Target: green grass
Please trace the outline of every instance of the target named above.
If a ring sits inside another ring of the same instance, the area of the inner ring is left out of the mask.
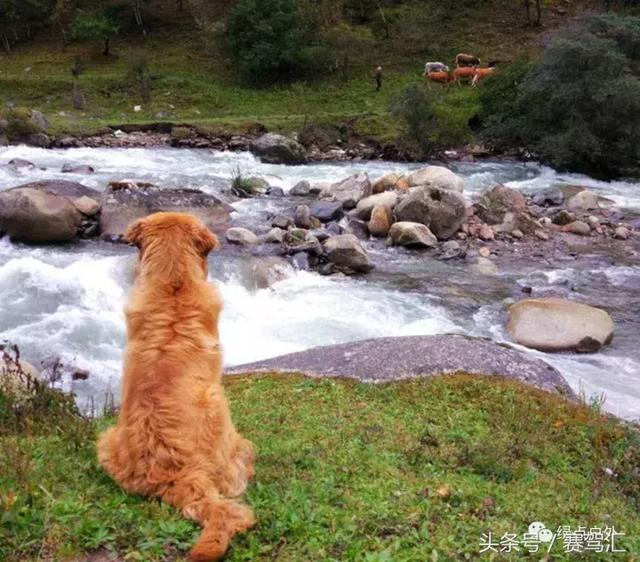
[[[474,52],[484,59],[514,60],[520,57],[537,57],[542,45],[540,29],[524,28],[523,10],[511,0],[489,0],[445,10],[442,2],[422,1],[397,7],[390,11],[391,31],[388,39],[380,39],[354,62],[348,76],[322,76],[307,82],[262,89],[251,88],[242,81],[218,37],[204,37],[194,31],[192,21],[184,15],[178,19],[173,11],[155,17],[165,25],[152,30],[149,40],[131,36],[118,38],[114,43],[114,57],[104,58],[97,43],[75,43],[62,51],[58,36],[42,36],[33,43],[16,47],[10,54],[0,53],[0,101],[39,109],[51,118],[54,134],[89,134],[109,125],[166,120],[242,132],[249,123],[260,122],[269,128],[285,132],[298,131],[308,122],[348,123],[357,133],[385,142],[397,137],[398,125],[388,115],[389,101],[407,85],[422,81],[421,73],[425,60],[443,60],[451,64],[456,53],[461,51]],[[138,113],[132,109],[141,102],[135,83],[128,77],[128,61],[143,53],[148,60],[150,73],[154,76],[152,102]],[[84,60],[85,71],[79,79],[89,105],[85,110],[73,110],[71,100],[72,80],[70,69],[78,55]],[[550,0],[545,3],[545,32],[565,22],[551,8],[562,0]],[[375,92],[371,71],[376,64],[384,64],[384,86],[380,93]],[[469,113],[463,107],[452,119],[452,134],[457,140],[461,119]],[[457,111],[456,104],[447,104],[446,110]],[[160,119],[155,116],[160,112],[167,116]]]
[[[531,522],[538,519],[554,530],[560,525],[612,526],[626,534],[617,544],[628,552],[620,558],[631,562],[640,550],[640,485],[636,467],[640,458],[638,429],[601,416],[594,410],[512,382],[461,375],[382,385],[275,375],[228,377],[226,386],[237,428],[258,445],[257,474],[246,495],[260,522],[253,530],[234,539],[228,560],[330,561],[397,561],[478,560],[481,534],[524,533]],[[19,412],[0,400],[3,423],[0,444],[0,559],[7,560],[72,560],[98,549],[116,553],[124,560],[182,560],[200,530],[158,501],[126,495],[108,478],[95,461],[95,435],[112,419],[83,420],[64,407],[59,414],[48,405],[45,415],[23,404]],[[495,560],[540,560],[542,556],[520,554]],[[576,560],[576,555],[564,555],[558,543],[552,560]],[[610,560],[612,555],[579,555],[580,560]],[[604,468],[612,469],[616,476],[606,476]]]

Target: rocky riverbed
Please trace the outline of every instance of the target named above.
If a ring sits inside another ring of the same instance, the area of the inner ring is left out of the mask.
[[[99,149],[41,150],[15,146],[0,151],[0,215],[7,212],[7,201],[22,197],[51,209],[49,198],[61,197],[62,219],[47,223],[47,228],[60,230],[69,242],[51,247],[0,240],[0,294],[4,307],[0,328],[4,336],[21,345],[35,362],[58,355],[91,375],[85,380],[62,379],[82,397],[116,391],[124,332],[121,307],[132,277],[133,249],[118,243],[125,222],[154,210],[181,209],[197,213],[226,242],[222,252],[211,256],[212,272],[220,284],[227,303],[221,326],[228,365],[235,365],[317,346],[382,336],[403,336],[455,332],[532,345],[518,330],[507,330],[509,304],[527,298],[561,297],[598,307],[613,321],[615,336],[609,339],[606,324],[597,332],[592,316],[586,341],[580,327],[575,340],[565,339],[560,353],[526,352],[557,367],[576,393],[607,394],[606,408],[623,416],[640,417],[639,351],[640,270],[638,224],[640,197],[636,186],[624,183],[606,184],[584,177],[559,175],[543,167],[505,162],[459,163],[451,169],[381,162],[333,163],[298,166],[260,163],[248,153],[161,149]],[[251,197],[239,199],[231,180],[238,167],[245,177],[254,176]],[[39,230],[19,220],[4,226],[17,240]],[[585,320],[577,310],[574,324],[561,327],[565,336]],[[566,353],[569,349],[595,352],[587,355]]]

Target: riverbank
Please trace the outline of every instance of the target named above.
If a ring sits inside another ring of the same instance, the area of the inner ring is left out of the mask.
[[[225,382],[236,427],[258,445],[257,475],[246,497],[255,510],[259,525],[234,540],[228,560],[360,560],[364,551],[375,560],[490,558],[481,552],[484,533],[491,533],[498,549],[505,533],[515,533],[520,541],[531,522],[540,520],[554,533],[560,525],[616,528],[616,546],[631,555],[640,550],[639,486],[637,468],[640,452],[637,427],[623,424],[594,410],[518,383],[463,375],[373,386],[340,380],[313,380],[291,375],[264,374],[228,377]],[[81,418],[56,394],[44,394],[18,411],[0,393],[0,468],[2,519],[0,526],[0,557],[8,562],[46,560],[94,562],[110,560],[175,561],[183,560],[199,531],[168,507],[146,499],[125,495],[100,469],[95,458],[95,434],[113,421],[111,414],[95,419]],[[552,551],[554,560],[572,560],[559,537]],[[518,559],[538,559],[548,546],[530,555],[521,543]],[[580,559],[601,560],[602,554],[584,552]]]

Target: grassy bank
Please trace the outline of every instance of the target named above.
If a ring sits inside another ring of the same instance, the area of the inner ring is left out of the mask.
[[[565,15],[559,16],[555,8],[566,4],[560,0],[545,1],[544,28],[526,27],[522,9],[509,0],[470,2],[451,11],[436,0],[408,3],[394,11],[388,38],[377,38],[365,51],[353,53],[350,66],[345,73],[322,75],[304,82],[261,88],[250,87],[241,79],[219,35],[204,35],[196,30],[192,19],[186,14],[176,14],[173,8],[153,13],[154,29],[146,40],[132,33],[120,35],[113,40],[113,57],[100,55],[101,42],[75,42],[63,49],[59,34],[51,29],[30,42],[19,43],[10,53],[0,52],[0,102],[36,108],[50,117],[54,134],[90,134],[107,125],[167,120],[179,123],[221,127],[229,131],[242,131],[248,123],[259,121],[271,129],[287,132],[300,130],[305,123],[349,123],[359,133],[384,142],[397,135],[399,125],[388,115],[389,101],[409,84],[422,82],[422,71],[425,60],[442,60],[450,64],[458,51],[472,52],[486,60],[512,60],[538,57],[545,32],[565,23],[573,14],[592,3],[586,0],[572,4]],[[147,59],[152,77],[152,103],[142,104],[135,82],[128,74],[131,60],[142,55]],[[81,59],[83,71],[78,82],[88,101],[85,110],[74,110],[71,101],[73,79],[70,70],[76,59]],[[372,70],[378,63],[385,67],[382,92],[375,93]],[[446,111],[455,113],[459,106],[454,99]],[[139,113],[132,108],[138,104],[144,105]],[[468,118],[463,108],[459,118]]]
[[[640,453],[638,432],[599,415],[596,411],[511,382],[460,376],[377,386],[275,375],[228,378],[227,390],[236,424],[258,447],[257,476],[247,494],[260,522],[255,529],[235,539],[228,560],[318,560],[419,561],[490,559],[479,553],[482,534],[525,533],[530,522],[541,521],[554,531],[560,525],[596,527],[613,526],[627,535],[618,538],[615,545],[628,551],[620,560],[634,560],[640,549],[640,490],[637,469]],[[199,529],[159,502],[126,495],[101,471],[95,460],[95,434],[113,419],[83,420],[52,396],[41,397],[34,407],[27,403],[17,409],[0,399],[0,560],[95,560],[95,552],[118,554],[118,560],[183,560]],[[553,560],[574,560],[576,555],[565,555],[560,542],[554,548]],[[520,553],[493,558],[541,560],[542,555]],[[583,560],[611,560],[614,554],[580,554]]]

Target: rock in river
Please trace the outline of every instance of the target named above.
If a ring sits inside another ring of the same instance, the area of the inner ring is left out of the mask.
[[[367,272],[372,268],[367,255],[356,236],[349,234],[344,234],[331,237],[324,242],[324,249],[329,260],[337,266],[346,268],[353,271],[360,272]]]
[[[250,148],[251,152],[260,158],[260,160],[266,163],[277,164],[287,164],[291,165],[302,164],[306,163],[306,154],[303,146],[295,140],[279,134],[271,133],[267,133],[252,141]]]
[[[126,184],[122,182],[111,186],[104,192],[100,222],[101,236],[109,240],[120,239],[128,225],[135,220],[156,212],[165,211],[190,213],[196,216],[211,230],[219,234],[224,233],[230,221],[230,213],[233,209],[214,195],[193,189],[162,189],[148,184],[144,185]]]
[[[544,390],[574,398],[574,394],[565,380],[557,370],[543,361],[506,346],[488,340],[457,335],[438,335],[431,336],[387,337],[316,348],[254,363],[234,367],[229,372],[282,371],[296,372],[319,377],[349,377],[365,382],[379,382],[421,377],[428,377],[461,372],[481,375],[498,376],[517,380]]]
[[[431,248],[437,246],[437,239],[433,234],[428,227],[422,224],[413,222],[401,221],[393,224],[389,231],[389,236],[394,245],[421,248]]]
[[[459,176],[447,168],[440,166],[427,166],[414,171],[409,174],[407,179],[410,186],[424,186],[433,187],[460,192],[464,191],[464,180]]]
[[[66,242],[75,238],[82,220],[82,216],[73,201],[85,197],[94,201],[99,198],[99,193],[81,184],[62,181],[39,181],[0,192],[0,232],[6,232],[12,239],[32,243],[49,243]]]
[[[560,298],[546,298],[542,299],[525,299],[511,306],[509,312],[508,332],[515,341],[524,346],[543,351],[554,352],[564,351],[593,352],[612,341],[614,333],[614,324],[609,314],[604,310],[580,303]]]
[[[453,236],[460,228],[465,218],[466,207],[463,197],[458,193],[448,190],[422,186],[411,189],[409,193],[395,208],[394,213],[398,221],[416,222],[426,225],[438,239],[445,240]]]

